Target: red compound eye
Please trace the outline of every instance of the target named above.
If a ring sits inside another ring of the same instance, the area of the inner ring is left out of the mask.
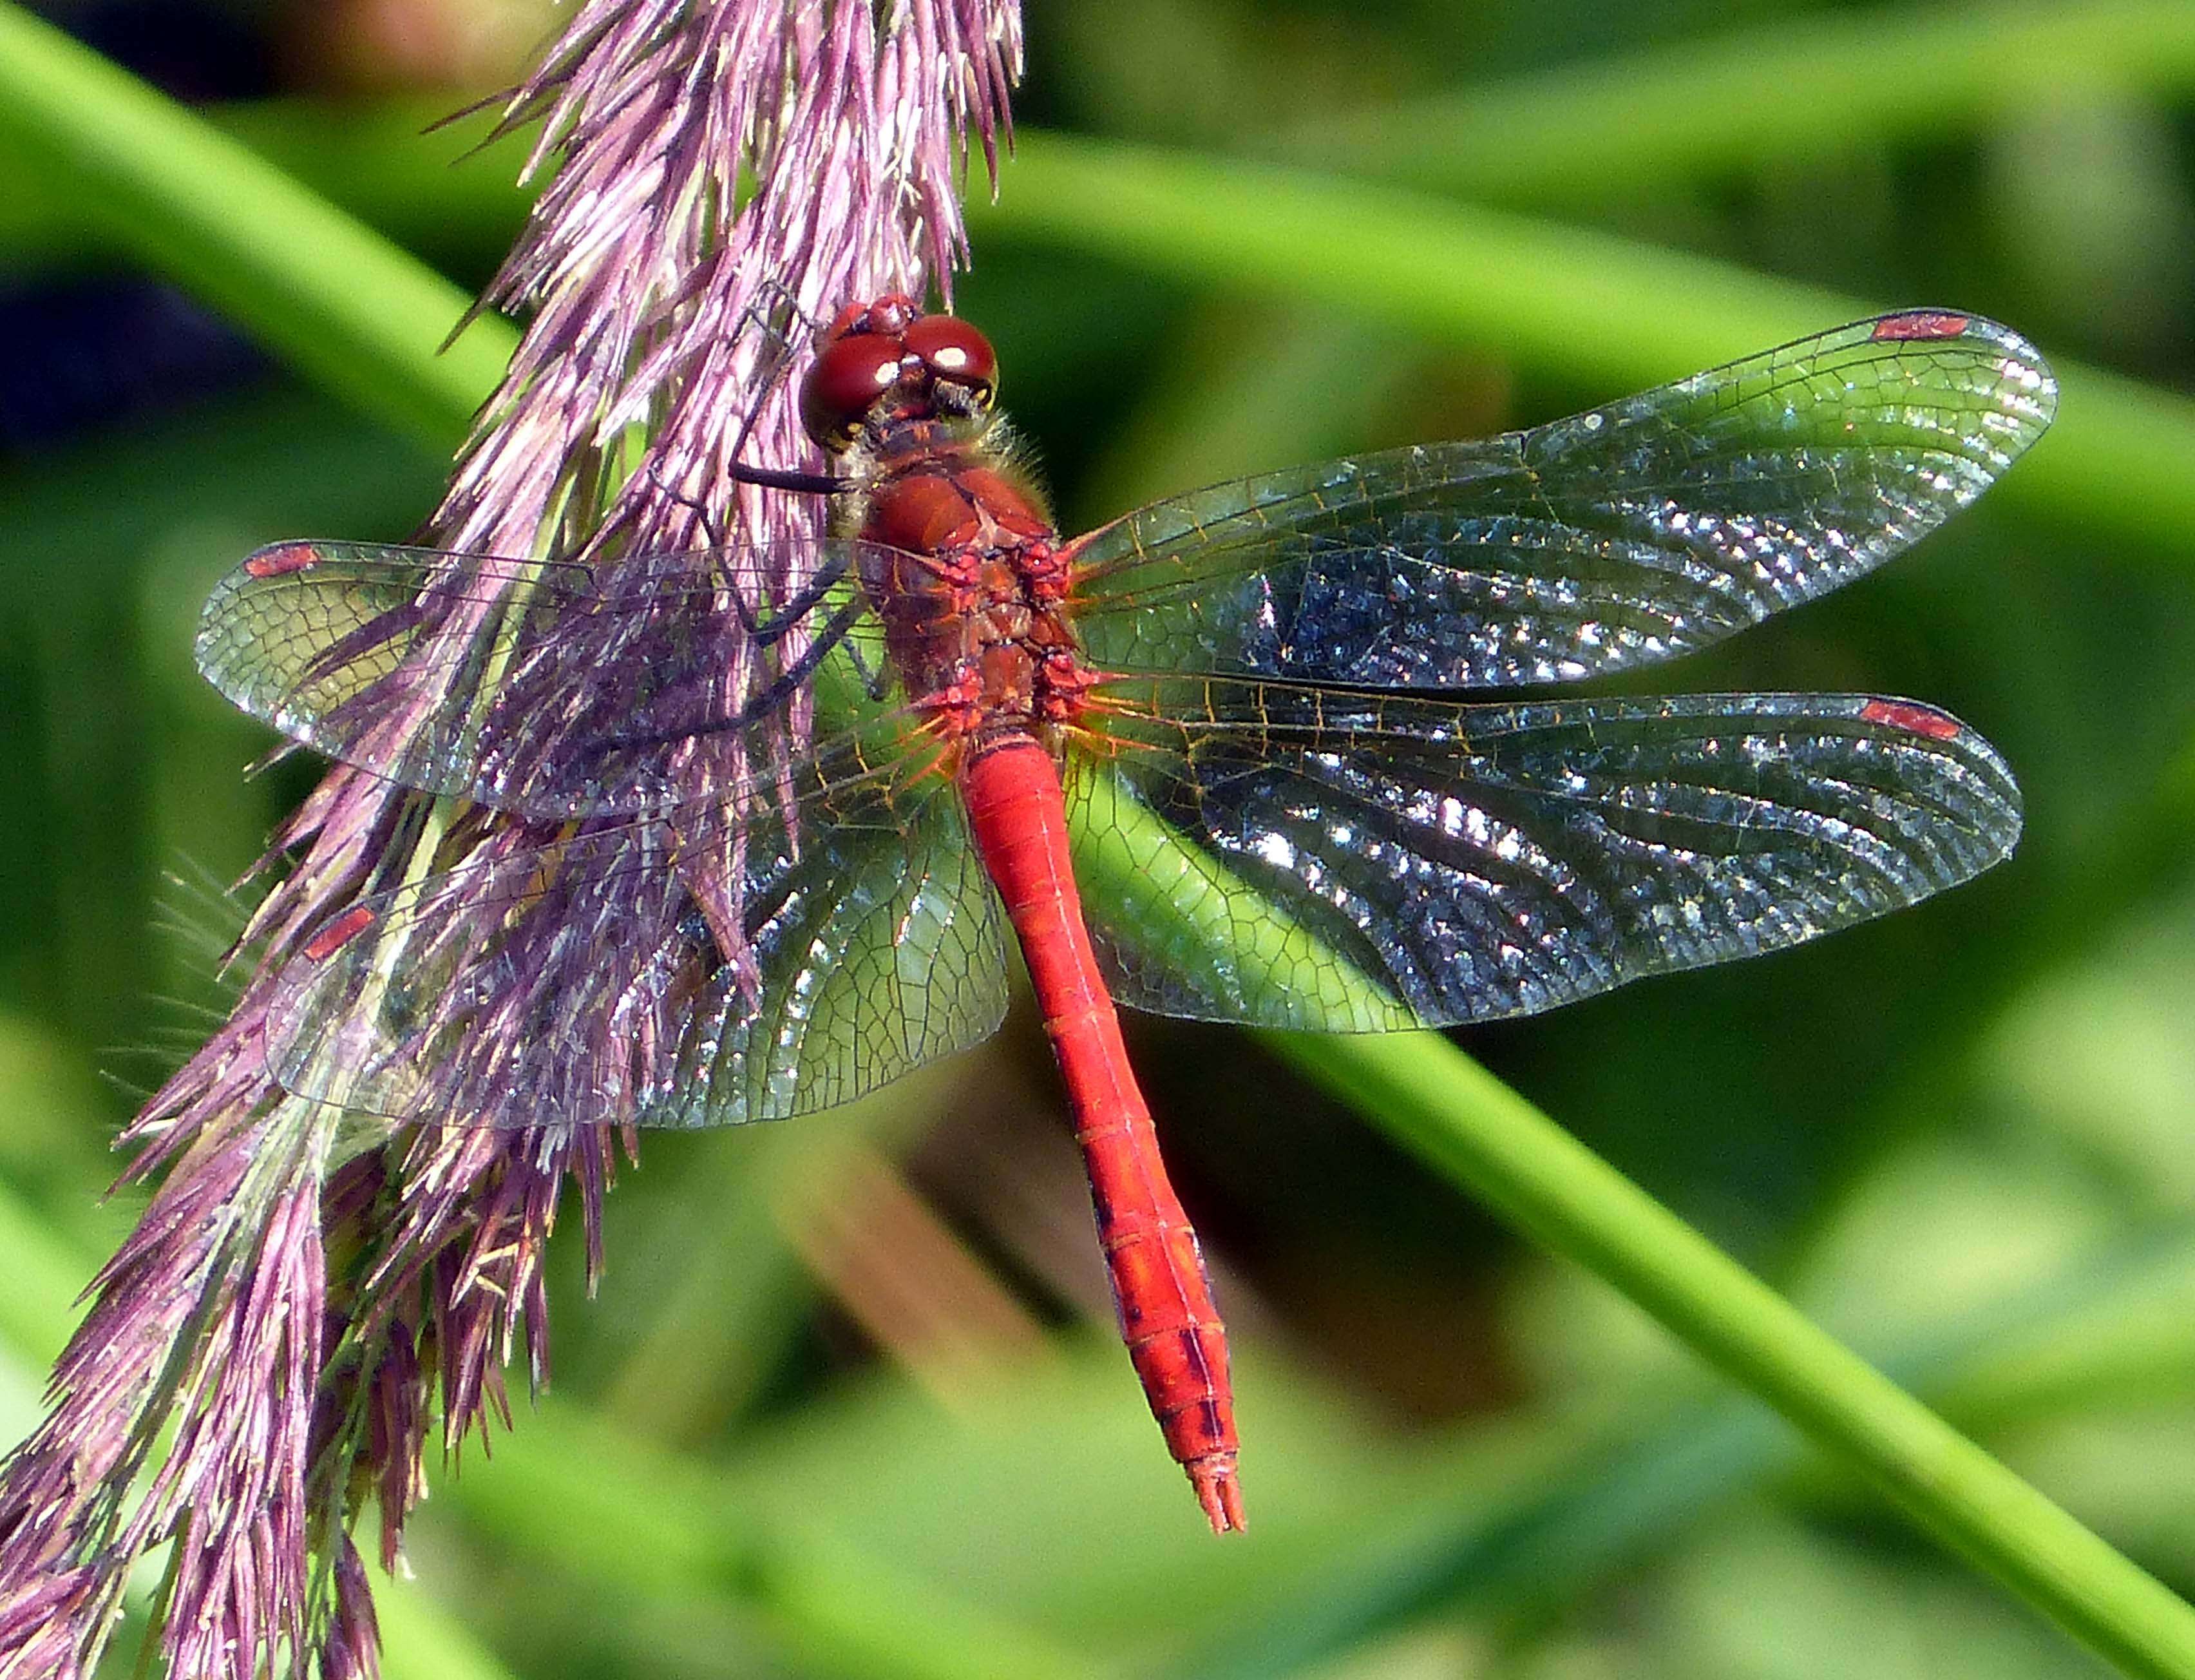
[[[809,436],[827,449],[839,450],[849,445],[877,399],[892,386],[899,375],[902,346],[895,337],[856,330],[847,336],[827,338],[804,381],[801,399],[803,422]]]
[[[988,339],[975,327],[952,315],[939,314],[923,316],[907,327],[902,338],[907,351],[919,357],[936,378],[980,391],[987,397],[995,390],[997,370],[995,353]]]
[[[891,294],[843,309],[819,339],[816,357],[802,384],[802,419],[811,438],[832,453],[844,453],[879,413],[879,401],[896,390],[896,418],[969,421],[980,419],[990,407],[995,390],[997,358],[988,341],[975,328],[948,315],[922,315],[911,297]]]

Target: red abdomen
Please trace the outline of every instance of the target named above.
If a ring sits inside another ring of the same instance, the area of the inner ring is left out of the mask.
[[[1183,1464],[1216,1532],[1243,1527],[1226,1343],[1195,1237],[1166,1175],[1150,1117],[1128,1064],[1115,1007],[1097,967],[1069,862],[1063,799],[1057,765],[1034,736],[1016,732],[977,746],[963,763],[959,777],[976,843],[1017,931],[1063,1074],[1086,1166],[1124,1340],[1172,1455]]]

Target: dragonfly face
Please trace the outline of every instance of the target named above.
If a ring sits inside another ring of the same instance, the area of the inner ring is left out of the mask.
[[[802,383],[800,407],[809,436],[832,453],[844,454],[867,433],[873,440],[896,424],[928,423],[942,428],[953,441],[966,442],[980,436],[995,401],[996,356],[982,333],[954,316],[922,314],[912,299],[892,294],[867,304],[849,305],[820,336],[815,361]]]
[[[1911,904],[2001,861],[2020,831],[2019,788],[1987,742],[1933,706],[1867,693],[1579,696],[1562,686],[1675,658],[1843,585],[1901,551],[1983,493],[2048,425],[2056,388],[2032,346],[1979,317],[1915,310],[1858,322],[1530,430],[1273,471],[1155,503],[1065,543],[997,440],[995,356],[975,329],[890,297],[845,310],[823,335],[800,395],[809,433],[844,463],[829,540],[789,550],[637,556],[599,567],[344,543],[284,543],[250,558],[209,600],[197,644],[201,670],[238,704],[302,743],[409,787],[505,812],[510,842],[451,871],[361,896],[303,942],[283,976],[268,1031],[276,1075],[297,1094],[390,1117],[518,1127],[602,1121],[688,1126],[777,1117],[838,1104],[994,1032],[1006,1007],[1008,925],[1022,944],[1063,1065],[1132,1355],[1167,1437],[1217,1527],[1240,1523],[1224,1340],[1121,1045],[1113,1004],[1283,1030],[1354,1031],[1455,1025],[1552,1008],[1643,976],[1768,952]],[[845,666],[875,674],[869,707],[795,704]],[[1103,881],[1086,917],[1076,880]]]

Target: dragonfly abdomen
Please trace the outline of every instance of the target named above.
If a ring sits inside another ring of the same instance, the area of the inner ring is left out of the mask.
[[[1195,1236],[1167,1175],[1152,1121],[1127,1059],[1116,1012],[1098,971],[1069,860],[1063,795],[1055,760],[1032,735],[1007,736],[972,752],[959,774],[974,840],[1018,936],[1063,1078],[1087,1174],[1124,1341],[1173,1457],[1183,1465],[1215,1531],[1243,1527],[1227,1346]]]

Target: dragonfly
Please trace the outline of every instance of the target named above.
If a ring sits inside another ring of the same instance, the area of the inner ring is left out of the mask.
[[[1531,430],[1274,471],[1151,503],[1077,538],[1060,535],[996,402],[997,355],[974,326],[894,295],[849,306],[819,334],[799,400],[829,474],[754,471],[754,482],[828,497],[827,536],[576,564],[343,541],[284,541],[253,553],[210,596],[196,641],[200,669],[229,699],[298,743],[448,804],[427,869],[361,895],[309,933],[278,976],[269,1064],[297,1096],[395,1121],[539,1128],[596,1122],[685,1127],[775,1119],[844,1103],[1000,1027],[1017,940],[1062,1074],[1125,1342],[1164,1439],[1215,1532],[1244,1523],[1226,1336],[1193,1227],[1172,1186],[1123,1042],[1117,1007],[1264,1028],[1343,1032],[1453,1026],[1544,1011],[1645,975],[1765,953],[1914,904],[2008,857],[2021,827],[2019,788],[1986,740],[1932,705],[1874,694],[1579,695],[1570,685],[1683,655],[1856,579],[1979,496],[2048,425],[2056,386],[2034,348],[2002,325],[1941,309],[1882,315]]]

